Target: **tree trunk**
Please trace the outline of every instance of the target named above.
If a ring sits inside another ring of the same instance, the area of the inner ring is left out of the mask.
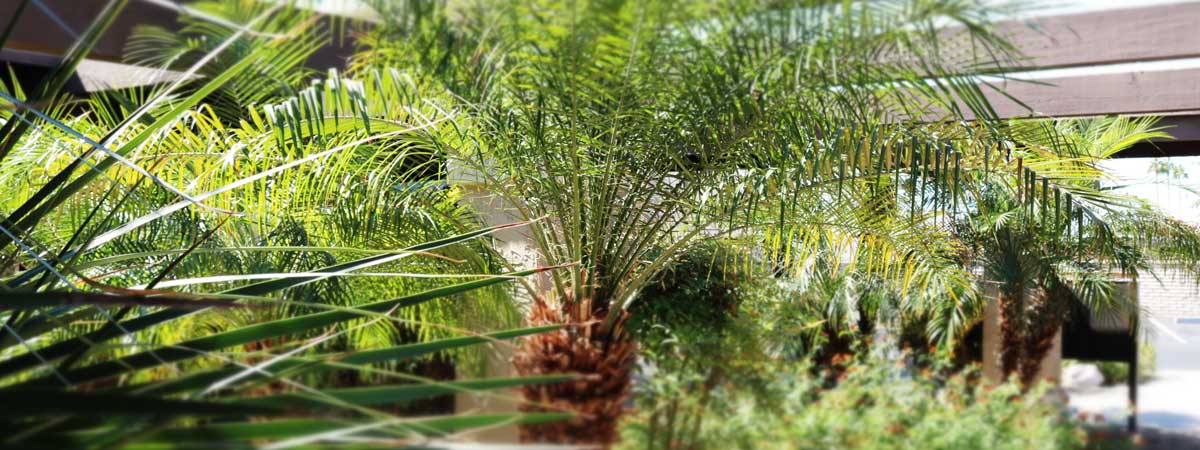
[[[1029,389],[1036,381],[1041,369],[1042,361],[1051,349],[1060,326],[1060,316],[1055,308],[1057,304],[1046,289],[1039,288],[1031,294],[1013,289],[1008,290],[999,296],[1002,347],[1000,356],[1002,373],[1005,378],[1016,374],[1024,389]]]
[[[1017,372],[1021,361],[1021,351],[1024,346],[1021,332],[1023,315],[1022,294],[1012,289],[1001,292],[997,299],[1001,332],[1001,348],[1000,352],[1001,374],[1005,378]]]
[[[529,325],[566,324],[563,329],[526,338],[512,360],[520,375],[571,374],[584,375],[584,379],[554,384],[526,386],[522,392],[527,403],[520,408],[529,412],[566,411],[577,415],[566,421],[520,426],[521,441],[566,444],[597,444],[607,447],[617,440],[617,425],[630,391],[636,344],[621,334],[619,324],[613,333],[604,333],[605,313],[592,311],[587,307],[567,302],[562,310],[551,306],[541,299],[536,299],[531,313]]]
[[[1026,339],[1020,367],[1020,378],[1022,385],[1025,389],[1031,388],[1036,381],[1041,369],[1041,363],[1053,346],[1055,337],[1059,328],[1056,324],[1048,324],[1031,330]]]
[[[1030,308],[1028,307],[1020,377],[1023,385],[1027,390],[1036,382],[1044,358],[1053,347],[1055,338],[1066,316],[1067,306],[1070,302],[1073,295],[1067,286],[1059,284],[1049,288],[1039,289]]]

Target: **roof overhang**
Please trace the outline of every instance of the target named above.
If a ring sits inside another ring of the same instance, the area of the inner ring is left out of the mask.
[[[104,91],[157,85],[179,81],[188,77],[186,73],[92,59],[85,59],[78,64],[73,79],[66,85],[68,92],[80,95]],[[58,56],[44,53],[13,49],[0,49],[0,62],[12,65],[49,71],[59,63],[62,58]]]

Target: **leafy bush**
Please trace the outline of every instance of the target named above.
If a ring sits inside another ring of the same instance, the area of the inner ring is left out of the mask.
[[[929,374],[933,372],[909,373],[909,367],[877,358],[868,358],[850,365],[836,386],[827,390],[819,378],[810,376],[805,368],[787,364],[771,363],[760,365],[762,377],[770,380],[751,389],[739,383],[726,383],[707,392],[704,397],[677,395],[693,380],[667,373],[648,382],[637,411],[624,423],[622,448],[705,448],[786,449],[796,448],[1043,449],[1084,448],[1087,432],[1064,416],[1057,404],[1047,401],[1044,389],[1036,389],[1024,395],[1016,384],[979,385],[968,372],[942,379]],[[673,396],[681,400],[664,404],[654,396]],[[654,420],[668,415],[672,421]]]
[[[952,357],[950,353],[937,351],[939,344],[947,343],[929,331],[936,328],[927,312],[912,309],[911,305],[920,303],[920,299],[901,294],[894,285],[869,274],[826,267],[813,270],[801,278],[774,278],[743,285],[743,314],[753,317],[766,350],[773,357],[808,361],[817,367],[828,367],[870,347],[879,336],[895,336],[899,347],[912,354],[911,362],[921,362]]]
[[[655,373],[668,373],[703,384],[711,384],[728,377],[736,377],[742,380],[752,379],[759,362],[766,359],[760,325],[748,303],[762,282],[747,275],[739,260],[743,253],[723,243],[708,242],[699,245],[682,254],[674,266],[658,278],[630,308],[632,313],[627,326],[638,340],[644,367]]]
[[[634,305],[638,310],[630,324],[643,344],[643,379],[635,388],[636,410],[623,424],[621,448],[908,448],[1067,449],[1084,447],[1089,432],[1063,414],[1041,388],[1024,394],[1018,384],[981,385],[975,369],[960,371],[923,347],[901,353],[897,348],[913,347],[910,328],[920,328],[922,322],[898,313],[889,291],[851,274],[820,273],[801,282],[785,278],[755,279],[738,270],[729,249],[711,245],[694,248]],[[876,329],[898,341],[879,340]]]
[[[862,284],[852,275],[821,270],[804,280],[780,279],[760,284],[753,288],[746,308],[761,324],[763,334],[772,355],[789,359],[806,359],[818,365],[826,365],[853,353],[856,348],[868,345],[879,315],[882,296]]]
[[[974,369],[955,373],[949,362],[921,348],[903,354],[896,348],[913,346],[907,337],[919,323],[897,313],[887,290],[850,274],[820,273],[801,282],[784,278],[758,279],[742,276],[720,247],[700,247],[685,255],[661,284],[647,292],[631,324],[643,341],[643,380],[635,387],[636,409],[623,423],[621,448],[677,449],[738,448],[986,448],[991,449],[1082,448],[1088,433],[1065,417],[1040,389],[1023,395],[1018,385],[980,386]]]
[[[737,264],[737,251],[722,243],[704,242],[690,249],[681,255],[676,263],[650,284],[630,307],[631,317],[628,326],[644,347],[654,348],[666,343],[677,342],[680,334],[696,334],[695,338],[703,339],[725,328],[733,321],[750,289],[750,280]]]

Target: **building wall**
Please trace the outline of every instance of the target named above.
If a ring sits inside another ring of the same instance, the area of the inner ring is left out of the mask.
[[[1147,273],[1141,274],[1138,281],[1138,289],[1140,305],[1155,318],[1159,320],[1172,322],[1179,317],[1200,318],[1200,285],[1195,277],[1186,274],[1176,269],[1156,268],[1155,273],[1158,279]]]

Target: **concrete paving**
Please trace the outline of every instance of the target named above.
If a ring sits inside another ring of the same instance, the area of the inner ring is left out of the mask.
[[[1155,378],[1141,384],[1139,388],[1139,409],[1138,420],[1140,426],[1171,430],[1200,430],[1200,371],[1172,370],[1163,370],[1156,373]],[[1078,412],[1085,412],[1091,416],[1100,415],[1107,421],[1117,424],[1125,424],[1130,411],[1127,405],[1127,389],[1124,385],[1108,386],[1086,391],[1067,391],[1072,409]]]
[[[1166,432],[1200,435],[1200,321],[1194,322],[1146,318],[1143,322],[1156,349],[1156,370],[1152,379],[1142,382],[1139,387],[1138,422],[1140,427],[1157,429]],[[1124,385],[1102,387],[1085,391],[1068,391],[1071,409],[1092,415],[1101,414],[1105,420],[1115,424],[1125,424],[1130,410],[1127,405],[1127,389]]]

